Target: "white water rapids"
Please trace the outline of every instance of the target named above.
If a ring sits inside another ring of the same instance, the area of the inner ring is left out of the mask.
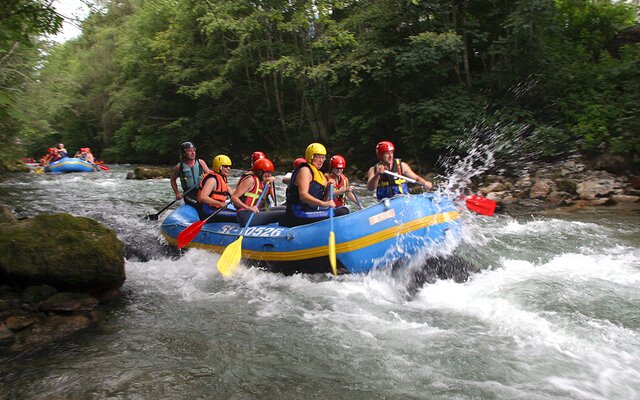
[[[104,321],[67,341],[25,354],[0,356],[0,398],[89,398],[344,399],[640,399],[640,216],[637,212],[598,210],[587,213],[550,216],[525,214],[484,217],[468,213],[464,215],[464,241],[456,251],[479,268],[464,284],[445,279],[416,286],[406,274],[382,270],[366,275],[339,276],[313,275],[283,276],[243,266],[232,279],[223,279],[214,267],[219,256],[193,248],[180,256],[165,247],[159,233],[159,223],[141,219],[173,200],[168,180],[136,181],[123,179],[133,166],[115,166],[110,173],[47,175],[15,175],[0,183],[0,203],[14,209],[20,217],[60,211],[97,219],[115,230],[128,248],[123,302],[107,312]],[[369,205],[374,199],[358,186],[358,195]],[[411,268],[417,269],[424,263],[418,254]],[[285,189],[281,185],[277,191],[282,202]]]

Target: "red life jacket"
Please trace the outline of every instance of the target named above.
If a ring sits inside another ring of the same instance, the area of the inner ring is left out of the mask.
[[[216,190],[214,190],[209,194],[205,194],[214,200],[224,203],[229,195],[229,187],[227,183],[227,179],[221,175],[213,171],[211,171],[202,177],[200,182],[198,190],[198,197],[199,197],[207,180],[213,177],[216,181]],[[212,206],[210,207],[221,208],[218,206]]]
[[[238,185],[243,181],[248,178],[253,178],[254,182],[252,189],[246,192],[241,196],[239,198],[242,202],[250,207],[256,205],[259,198],[264,188],[264,183],[252,172],[246,172],[241,178]]]
[[[336,205],[336,208],[339,207],[343,206],[347,204],[347,192],[344,192],[344,193],[340,195],[334,196],[334,201]],[[336,185],[334,186],[334,190],[338,190],[346,187],[348,181],[342,173],[338,178]],[[327,178],[330,178],[330,174],[326,174]]]

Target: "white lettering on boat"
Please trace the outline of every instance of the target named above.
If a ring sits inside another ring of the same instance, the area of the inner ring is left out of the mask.
[[[238,230],[240,229],[236,226],[232,225],[225,225],[220,228],[219,233],[223,233],[224,234],[228,233],[231,234],[233,230]]]
[[[282,235],[284,229],[280,228],[276,228],[268,227],[256,226],[258,227],[250,227],[246,229],[245,234],[253,236],[266,237],[273,237]]]
[[[369,217],[369,225],[373,225],[396,216],[394,208],[380,213]]]

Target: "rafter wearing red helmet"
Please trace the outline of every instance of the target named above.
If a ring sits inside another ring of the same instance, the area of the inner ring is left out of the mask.
[[[269,193],[265,196],[264,203],[267,207],[270,206],[272,201],[277,206],[276,196],[275,191],[275,185],[270,185],[269,189]],[[267,159],[266,154],[261,151],[254,151],[251,156],[251,165],[252,170],[255,162],[262,159]]]
[[[346,167],[346,161],[344,157],[340,155],[335,155],[330,159],[329,166],[329,171],[326,175],[327,179],[334,185],[334,200],[336,204],[336,207],[347,207],[347,198],[349,198],[356,206],[358,203],[353,192],[355,188],[349,183],[349,179],[344,174],[344,170]]]
[[[270,210],[266,201],[260,204],[257,203],[260,198],[266,184],[269,183],[269,192],[273,186],[275,179],[272,175],[274,168],[272,161],[266,158],[260,158],[253,162],[252,169],[244,173],[241,177],[231,197],[231,200],[237,211],[237,219],[240,226],[245,226],[252,213],[257,213],[252,220],[252,225],[264,225],[275,222],[279,222],[280,218],[284,215],[284,207],[277,210]]]
[[[421,184],[424,189],[428,190],[432,188],[432,183],[423,178],[414,172],[408,164],[394,157],[395,147],[391,141],[381,141],[376,146],[376,154],[379,161],[367,171],[367,188],[371,191],[376,191],[376,196],[380,200],[402,194],[409,194],[409,189],[408,184],[405,179],[391,176],[383,172],[388,171],[411,178]]]

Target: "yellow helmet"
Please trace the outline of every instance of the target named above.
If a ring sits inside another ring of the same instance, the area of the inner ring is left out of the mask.
[[[307,162],[311,162],[312,159],[314,154],[318,154],[325,155],[327,154],[325,146],[319,143],[313,143],[309,145],[308,145],[305,151],[305,157]]]
[[[231,166],[232,164],[231,160],[228,156],[224,155],[218,155],[213,158],[212,164],[212,168],[214,172],[220,173],[221,171],[221,167],[224,166]]]

